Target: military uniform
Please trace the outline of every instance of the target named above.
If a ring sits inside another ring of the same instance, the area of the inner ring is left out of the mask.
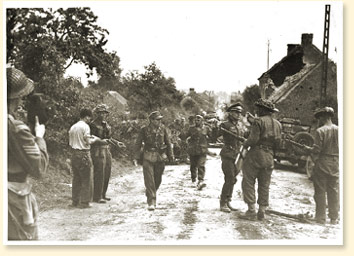
[[[145,126],[139,131],[138,137],[135,144],[135,159],[140,159],[140,148],[144,142],[143,153],[143,167],[144,181],[146,192],[147,202],[149,206],[149,210],[153,210],[156,206],[156,193],[162,181],[162,176],[165,166],[165,161],[173,161],[174,158],[171,145],[169,136],[166,128],[162,125],[156,128],[151,124],[147,125],[149,126]],[[150,114],[150,118],[156,118],[163,117],[158,113],[154,112]]]
[[[45,139],[32,135],[28,126],[21,121],[15,119],[12,114],[8,114],[8,168],[7,172],[8,184],[8,240],[38,240],[38,230],[37,221],[39,212],[37,203],[34,195],[31,191],[32,186],[28,180],[28,175],[38,179],[46,172],[49,160],[47,152]],[[14,68],[7,68],[8,99],[12,99],[21,98],[29,94],[33,89],[33,82],[25,77],[22,72]]]
[[[207,138],[208,130],[206,126],[202,125],[200,127],[196,126],[190,127],[188,132],[186,136],[188,137],[187,142],[188,140],[188,146],[187,150],[189,155],[190,161],[190,170],[192,182],[195,182],[198,177],[198,186],[205,186],[204,182],[205,174],[205,168],[206,158],[208,150],[208,145]]]
[[[271,176],[274,166],[274,151],[281,139],[281,125],[277,120],[273,119],[270,114],[271,113],[256,118],[251,127],[250,135],[244,144],[245,148],[251,147],[245,158],[242,168],[243,173],[242,188],[245,203],[248,203],[248,211],[245,213],[252,217],[256,216],[255,211],[256,196],[255,195],[255,181],[258,180],[258,198],[257,202],[259,206],[258,217],[260,219],[264,218],[265,209],[269,204],[269,189]],[[261,108],[264,108],[271,112],[275,112],[276,109],[272,103],[261,99],[257,101],[255,105]]]
[[[93,201],[102,203],[104,201],[101,199],[107,199],[106,194],[108,188],[109,180],[111,175],[112,157],[110,150],[110,147],[107,142],[98,141],[91,145],[91,155],[94,169],[93,176],[94,187],[93,192]],[[96,120],[90,124],[91,134],[97,136],[102,140],[111,138],[111,128],[105,120],[100,121]],[[104,104],[100,104],[93,110],[97,113],[101,111],[108,113],[108,107]]]
[[[236,139],[235,137],[228,133],[222,130],[223,129],[227,130],[239,136],[243,136],[242,128],[238,124],[238,122],[233,122],[230,120],[221,124],[221,133],[223,137],[224,144],[220,153],[221,158],[222,162],[222,170],[224,174],[224,184],[222,188],[220,199],[220,205],[224,205],[226,203],[231,201],[233,192],[234,186],[237,181],[237,176],[241,170],[236,167],[236,158],[240,151],[241,145],[241,141]]]
[[[329,215],[331,222],[335,223],[338,218],[339,204],[339,163],[338,126],[334,124],[330,123],[322,126],[316,130],[313,152],[316,158],[313,176],[313,180],[315,192],[314,197],[316,204],[316,220],[321,223],[325,223],[326,219],[326,195],[327,195]],[[316,111],[315,116],[325,113],[333,115],[333,109],[328,107]]]

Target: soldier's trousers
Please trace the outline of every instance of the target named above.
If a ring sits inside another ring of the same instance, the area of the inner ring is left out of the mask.
[[[245,162],[242,169],[243,173],[242,188],[244,200],[246,204],[256,204],[255,185],[256,179],[258,183],[258,198],[257,203],[261,206],[269,206],[269,189],[273,168],[258,168],[251,164],[251,161]]]
[[[198,179],[198,181],[203,181],[205,176],[205,171],[206,155],[190,155],[190,169],[191,177],[192,181],[195,181],[197,177]]]
[[[165,165],[164,161],[160,162],[151,162],[145,159],[143,161],[143,168],[144,182],[146,190],[147,203],[150,205],[152,204],[156,204],[156,193],[162,181],[162,175],[164,171]]]
[[[92,156],[93,163],[94,169],[94,184],[93,199],[94,201],[98,201],[103,198],[106,197],[106,193],[108,188],[109,181],[111,174],[112,157],[109,148],[101,148],[99,154],[95,155]]]
[[[232,196],[234,187],[237,181],[237,176],[240,171],[236,169],[235,160],[235,159],[225,157],[221,157],[222,163],[222,170],[224,174],[224,182],[221,193],[220,200],[223,202],[227,202],[231,201]]]
[[[93,166],[91,156],[89,151],[81,151],[75,150],[73,153],[71,163],[72,161],[72,170],[73,174],[72,187],[72,200],[74,204],[81,203],[87,203],[92,201],[93,187]]]
[[[315,170],[313,177],[313,180],[315,192],[314,197],[316,204],[316,219],[321,220],[326,220],[326,194],[327,196],[328,205],[329,215],[328,213],[329,218],[334,220],[338,219],[339,205],[339,181],[338,177],[331,176],[319,170]]]

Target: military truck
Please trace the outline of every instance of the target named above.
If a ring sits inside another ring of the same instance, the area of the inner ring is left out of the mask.
[[[282,125],[282,139],[279,146],[275,152],[274,159],[279,163],[283,160],[287,161],[294,165],[298,165],[298,171],[302,173],[306,173],[307,171],[308,159],[309,157],[304,150],[299,147],[295,146],[285,139],[290,139],[298,143],[308,146],[312,146],[314,142],[314,138],[311,133],[311,126],[307,125],[301,123],[299,119],[287,118],[283,118],[279,120]]]

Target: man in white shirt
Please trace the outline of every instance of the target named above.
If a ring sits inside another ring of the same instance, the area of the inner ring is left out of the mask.
[[[90,145],[100,138],[90,135],[90,128],[88,124],[92,118],[92,114],[91,110],[87,109],[82,109],[80,112],[80,120],[71,127],[69,131],[69,144],[72,149],[72,160],[71,158],[73,176],[72,185],[72,206],[82,208],[91,208],[90,202],[92,201],[93,185],[93,166],[91,157],[90,152]]]

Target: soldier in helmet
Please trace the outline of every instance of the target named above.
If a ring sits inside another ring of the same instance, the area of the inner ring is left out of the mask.
[[[221,133],[223,137],[224,144],[220,154],[222,162],[222,170],[224,174],[224,182],[221,193],[220,200],[220,210],[224,212],[229,212],[231,211],[229,202],[231,201],[233,192],[234,186],[237,181],[237,176],[241,169],[236,168],[236,158],[239,153],[241,146],[242,141],[241,141],[234,136],[227,132],[228,131],[238,136],[243,136],[243,132],[242,128],[239,123],[242,115],[243,107],[241,103],[236,103],[225,109],[228,114],[228,121],[221,123]]]
[[[316,215],[315,217],[317,222],[323,224],[326,222],[326,196],[327,196],[329,215],[331,224],[337,224],[338,220],[339,202],[339,163],[338,126],[332,123],[332,118],[334,115],[334,110],[330,107],[326,107],[315,110],[314,116],[319,120],[320,127],[316,131],[314,145],[311,149],[315,164],[313,176],[312,176],[315,192],[314,197],[316,204]]]
[[[265,216],[265,211],[269,203],[269,189],[271,176],[274,166],[274,161],[273,157],[275,148],[279,145],[281,137],[281,124],[276,119],[272,118],[272,113],[279,112],[271,101],[265,100],[260,98],[255,103],[258,113],[259,118],[256,118],[252,124],[249,137],[243,144],[246,149],[250,147],[249,151],[245,157],[242,169],[243,173],[242,188],[245,203],[248,205],[248,209],[246,213],[239,216],[241,218],[251,220],[263,220]],[[255,190],[255,185],[256,179],[258,182],[258,200],[256,201]],[[259,204],[258,214],[256,211],[256,202]]]
[[[100,203],[105,203],[111,199],[106,195],[111,174],[112,157],[107,139],[110,139],[112,134],[111,127],[106,120],[108,113],[109,115],[108,106],[105,104],[100,104],[95,107],[93,112],[96,114],[96,118],[90,123],[91,134],[96,136],[101,139],[93,143],[91,147],[91,155],[93,163],[94,169],[94,179],[93,202]]]
[[[15,68],[7,68],[7,95],[8,117],[8,168],[7,172],[8,184],[8,240],[38,240],[38,230],[37,221],[39,212],[37,203],[34,195],[31,191],[31,186],[28,177],[40,178],[42,174],[46,172],[48,164],[48,157],[45,140],[43,139],[45,132],[45,128],[43,124],[39,124],[38,116],[35,117],[34,134],[33,136],[29,127],[17,118],[17,110],[22,104],[22,99],[34,90],[34,84],[32,80],[28,79],[23,72]]]
[[[149,211],[155,210],[156,206],[156,194],[162,180],[162,175],[167,161],[174,162],[174,157],[169,136],[166,128],[161,123],[162,116],[159,111],[155,111],[149,114],[149,125],[142,127],[136,140],[135,147],[135,154],[134,165],[137,166],[137,162],[140,157],[140,149],[143,143],[144,144],[143,151],[143,165],[144,185],[145,183],[147,202]]]

